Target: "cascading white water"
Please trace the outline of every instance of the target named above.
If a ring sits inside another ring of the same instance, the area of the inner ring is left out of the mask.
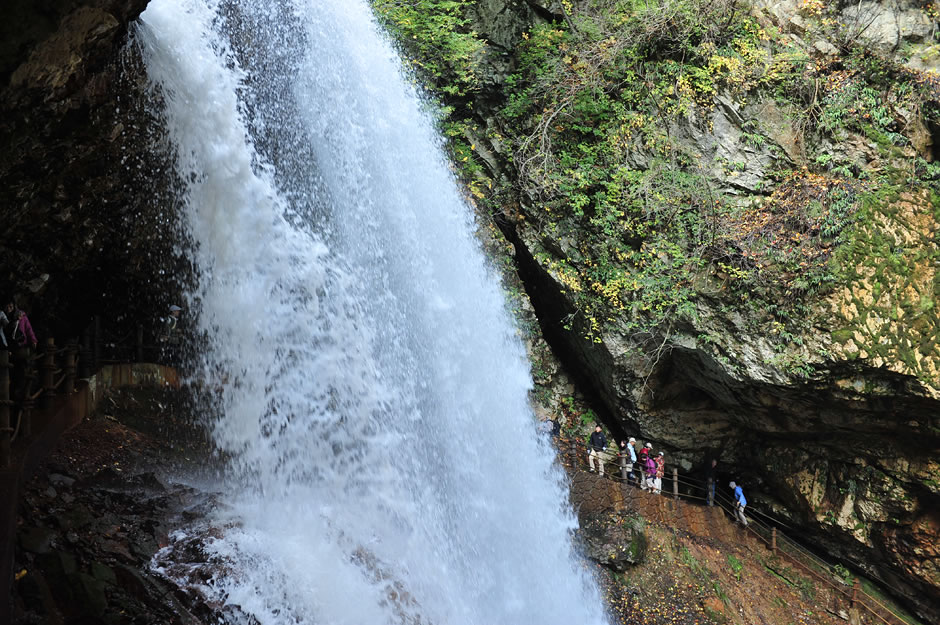
[[[151,0],[137,38],[173,144],[201,284],[191,300],[210,345],[204,360],[206,377],[225,381],[212,434],[232,461],[225,506],[216,522],[227,530],[210,547],[232,565],[215,577],[207,591],[263,623],[375,624],[407,622],[444,624],[604,623],[599,591],[570,551],[573,519],[551,447],[536,434],[527,396],[530,381],[521,343],[515,336],[496,278],[489,272],[473,235],[473,224],[422,104],[362,0]]]

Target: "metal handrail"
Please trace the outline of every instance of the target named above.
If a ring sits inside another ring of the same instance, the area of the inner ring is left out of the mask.
[[[898,623],[892,623],[857,596],[854,601],[886,625],[910,625],[907,620],[860,588],[856,588],[858,595],[867,599],[896,619]],[[799,556],[808,558],[825,571],[830,571],[833,566],[807,550],[782,532],[776,531],[778,550],[781,542],[793,548]],[[834,580],[824,576],[792,554],[786,552],[779,550],[797,565],[842,595],[851,598],[851,594],[846,591],[844,581],[838,586]],[[744,529],[769,546],[771,541],[762,536],[752,525],[770,532],[775,529],[755,518],[752,513],[749,524]],[[728,514],[734,517],[733,502],[716,488],[715,503]],[[572,443],[582,458],[591,447],[579,439],[562,439],[567,445],[569,449],[559,448],[560,453],[570,451]],[[694,478],[676,475],[676,483],[706,489],[706,484]],[[615,472],[604,472],[603,477],[619,483],[629,482]],[[704,500],[707,498],[680,492],[674,493],[684,499]],[[619,449],[603,452],[617,461],[622,455]],[[879,577],[873,576],[886,588],[903,595],[898,589],[886,583]],[[778,524],[773,517],[762,513],[767,518]],[[641,474],[645,476],[645,469],[641,467]],[[633,465],[635,471],[639,461]],[[666,479],[665,471],[662,479]],[[671,493],[664,493],[667,497]]]

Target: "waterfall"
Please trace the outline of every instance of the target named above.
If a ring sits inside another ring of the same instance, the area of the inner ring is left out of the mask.
[[[200,285],[190,297],[200,333],[209,337],[200,375],[220,387],[211,432],[230,465],[221,485],[224,504],[212,514],[220,531],[206,546],[227,565],[206,584],[205,592],[263,623],[372,624],[597,624],[605,622],[599,591],[572,551],[571,534],[577,523],[568,507],[564,478],[548,442],[536,433],[527,395],[532,379],[498,284],[474,238],[474,217],[463,199],[423,102],[363,0],[151,0],[136,36],[173,150]]]

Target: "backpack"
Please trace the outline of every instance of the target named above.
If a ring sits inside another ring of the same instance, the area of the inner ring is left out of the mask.
[[[11,342],[16,345],[20,345],[25,344],[26,340],[25,335],[21,327],[21,320],[17,319],[14,323],[14,327],[11,336]]]

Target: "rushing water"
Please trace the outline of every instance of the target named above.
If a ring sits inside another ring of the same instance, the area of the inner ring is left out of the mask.
[[[444,624],[593,624],[605,622],[599,593],[571,552],[572,516],[551,447],[536,434],[527,396],[531,378],[498,286],[473,236],[474,225],[421,101],[363,0],[151,0],[137,36],[173,147],[200,283],[190,300],[210,347],[203,358],[204,376],[223,381],[212,434],[231,461],[223,505],[213,523],[226,529],[209,544],[214,555],[229,563],[205,590],[263,623],[372,624],[407,622]]]

